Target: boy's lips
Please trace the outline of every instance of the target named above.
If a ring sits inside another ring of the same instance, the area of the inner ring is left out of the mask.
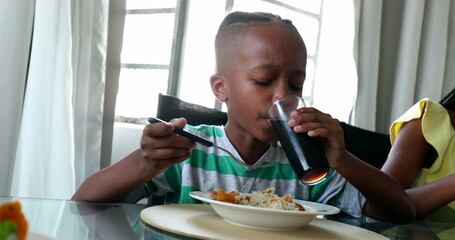
[[[270,128],[271,130],[272,126],[270,118],[266,118],[264,119],[266,124],[267,128]]]

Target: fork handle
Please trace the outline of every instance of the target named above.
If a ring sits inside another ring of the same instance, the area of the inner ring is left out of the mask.
[[[174,126],[174,130],[173,132],[178,134],[178,135],[186,137],[205,146],[210,147],[214,146],[214,144],[210,141],[201,137],[198,136],[182,128]],[[150,117],[148,120],[150,123],[163,123],[170,124],[158,118],[157,118]]]

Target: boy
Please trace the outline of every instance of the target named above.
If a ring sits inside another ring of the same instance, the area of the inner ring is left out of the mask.
[[[361,161],[345,151],[342,129],[338,120],[313,108],[302,108],[292,114],[293,119],[288,123],[297,132],[308,132],[310,136],[324,138],[324,150],[331,166],[334,170],[325,182],[312,187],[299,184],[283,151],[276,143],[276,137],[267,114],[268,107],[277,99],[292,94],[301,96],[306,73],[305,69],[307,56],[304,42],[291,21],[282,19],[278,16],[266,13],[250,13],[236,12],[227,16],[220,26],[215,42],[217,67],[216,72],[210,79],[212,89],[218,100],[226,103],[228,110],[228,121],[225,127],[205,125],[187,128],[211,140],[234,153],[251,167],[244,167],[236,162],[226,154],[215,149],[202,146],[172,132],[174,126],[183,127],[187,124],[185,119],[174,119],[169,126],[162,123],[150,124],[145,127],[140,148],[120,162],[93,175],[84,182],[72,198],[76,200],[106,202],[109,201],[122,201],[131,192],[143,184],[147,196],[151,194],[165,197],[167,201],[175,203],[195,203],[195,200],[188,196],[188,192],[195,190],[219,190],[249,192],[256,190],[263,190],[268,187],[275,187],[279,195],[290,194],[297,199],[303,199],[336,205],[344,212],[354,216],[359,216],[363,213],[376,219],[399,223],[412,221],[415,215],[414,206],[402,188],[389,176]]]

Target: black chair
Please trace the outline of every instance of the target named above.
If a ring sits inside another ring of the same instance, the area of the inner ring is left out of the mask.
[[[383,165],[387,159],[391,146],[390,138],[388,134],[384,134],[368,130],[347,124],[348,123],[341,122],[341,125],[344,131],[344,136],[346,148],[348,151],[362,160],[375,167],[380,169]]]
[[[193,126],[202,124],[213,125],[225,125],[227,121],[227,114],[219,110],[215,109],[208,108],[197,104],[190,103],[180,100],[180,99],[170,95],[159,94],[158,100],[157,117],[163,120],[168,121],[174,118],[183,117],[187,119],[188,124],[193,125]]]
[[[391,147],[389,135],[375,132],[350,125],[344,122],[340,122],[344,131],[344,135],[346,147],[347,150],[369,164],[377,168],[381,168],[387,158],[389,152]],[[180,99],[173,96],[160,94],[159,96],[157,117],[169,122],[172,118],[185,117],[190,125],[206,124],[213,125],[224,125],[227,121],[227,113],[218,110],[205,107],[195,104],[183,101]]]

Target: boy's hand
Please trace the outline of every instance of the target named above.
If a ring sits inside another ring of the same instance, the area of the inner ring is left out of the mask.
[[[324,150],[330,165],[365,197],[367,201],[363,209],[363,214],[369,217],[384,221],[389,221],[395,223],[407,223],[411,221],[415,218],[415,207],[410,198],[396,180],[372,166],[359,159],[345,150],[344,133],[338,120],[314,108],[301,108],[290,114],[292,119],[287,122],[296,132],[301,133],[307,132],[310,137],[321,137]]]
[[[187,122],[184,118],[170,120],[170,124],[160,123],[156,123],[148,124],[144,129],[141,141],[142,156],[151,174],[155,175],[164,171],[169,167],[185,160],[191,155],[192,150],[195,146],[195,142],[186,137],[179,136],[173,132],[175,126],[183,128]]]
[[[324,151],[331,167],[336,169],[338,165],[342,163],[345,153],[344,133],[338,119],[332,118],[331,115],[323,113],[316,109],[311,107],[303,107],[291,113],[291,120],[288,121],[289,126],[293,127],[294,131],[298,133],[308,132],[309,137],[321,137]]]

